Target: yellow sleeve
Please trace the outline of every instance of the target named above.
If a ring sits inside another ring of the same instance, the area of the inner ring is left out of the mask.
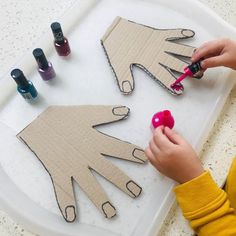
[[[216,184],[208,172],[204,172],[203,174],[196,178],[190,181],[178,186],[174,189],[176,196],[178,202],[183,212],[184,217],[189,220],[191,226],[199,236],[236,236],[236,215],[234,210],[231,206],[226,193],[220,188]]]
[[[236,211],[236,180],[236,158],[234,158],[234,159],[231,166],[227,179],[226,186],[225,185],[225,190],[228,196],[229,202],[230,200],[231,205],[235,210]]]

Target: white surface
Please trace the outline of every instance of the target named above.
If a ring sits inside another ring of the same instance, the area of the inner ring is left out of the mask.
[[[166,178],[161,177],[150,165],[143,166],[131,164],[126,162],[116,161],[117,166],[123,169],[143,187],[144,192],[139,199],[130,199],[111,185],[99,178],[118,210],[118,216],[110,221],[104,219],[77,187],[77,193],[79,212],[79,222],[73,225],[64,223],[57,208],[49,176],[37,160],[24,145],[18,142],[14,135],[37,116],[44,108],[51,104],[122,104],[131,107],[131,116],[126,120],[100,129],[110,134],[145,147],[150,136],[149,123],[153,113],[165,108],[172,110],[176,120],[176,128],[199,150],[205,136],[222,104],[231,84],[224,85],[227,78],[227,71],[220,69],[208,73],[205,80],[184,82],[186,94],[181,97],[173,97],[139,70],[135,70],[136,86],[134,93],[130,96],[121,95],[115,82],[114,76],[109,67],[99,41],[106,29],[117,15],[158,28],[177,28],[181,27],[194,29],[196,33],[195,39],[187,42],[197,46],[207,40],[224,35],[235,36],[235,32],[228,26],[197,4],[192,1],[186,1],[186,5],[190,4],[189,9],[195,9],[188,11],[186,16],[173,1],[163,1],[163,6],[158,5],[158,1],[101,1],[83,22],[69,36],[73,54],[68,60],[63,60],[52,53],[51,59],[59,77],[52,83],[44,83],[35,72],[29,78],[33,81],[42,96],[35,104],[28,104],[16,93],[3,108],[0,114],[0,121],[7,125],[10,129],[2,125],[1,140],[8,139],[8,145],[2,142],[2,149],[6,155],[1,155],[1,164],[8,175],[18,188],[10,182],[3,173],[0,179],[5,189],[0,196],[5,209],[23,219],[25,224],[37,233],[52,235],[56,229],[59,236],[58,229],[66,235],[76,235],[95,231],[99,236],[98,228],[80,224],[86,223],[110,230],[120,235],[145,235],[154,233],[154,225],[159,226],[166,210],[170,205],[172,198],[170,191],[173,183]],[[45,228],[53,230],[46,233]],[[165,4],[173,9],[165,8]],[[28,220],[33,214],[32,221]],[[191,14],[192,20],[187,18]],[[98,18],[100,23],[95,24]],[[7,180],[10,184],[4,184]],[[108,231],[106,235],[112,235]],[[172,22],[173,16],[176,20]]]

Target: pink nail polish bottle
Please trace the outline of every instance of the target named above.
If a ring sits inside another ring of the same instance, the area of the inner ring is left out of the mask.
[[[165,126],[169,127],[171,130],[174,126],[174,119],[170,111],[168,110],[164,110],[155,114],[154,115],[152,118],[152,125],[154,129],[162,125]]]
[[[54,36],[54,45],[57,52],[59,56],[67,56],[69,55],[71,51],[70,48],[69,43],[66,37],[64,37],[61,27],[60,23],[56,22],[54,22],[51,24],[51,28]]]

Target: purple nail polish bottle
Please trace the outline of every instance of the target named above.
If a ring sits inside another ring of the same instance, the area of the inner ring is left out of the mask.
[[[44,81],[47,81],[53,79],[56,75],[53,67],[51,63],[52,62],[47,61],[47,60],[43,51],[41,48],[37,48],[33,50],[33,54],[37,62],[38,66],[38,71]]]

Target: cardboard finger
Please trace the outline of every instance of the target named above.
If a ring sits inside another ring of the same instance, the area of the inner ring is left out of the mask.
[[[166,40],[170,41],[174,41],[176,40],[189,38],[194,36],[195,34],[196,33],[192,30],[188,29],[166,29],[166,31],[168,31],[166,38]]]
[[[55,194],[59,208],[64,218],[67,222],[73,222],[76,218],[76,208],[73,190],[72,184],[72,180],[68,178],[63,178],[62,182],[58,179],[53,178],[52,177]]]
[[[120,79],[118,81],[119,85],[118,83],[121,92],[125,94],[129,94],[132,93],[132,92],[134,88],[134,81],[132,73],[132,68],[130,65],[130,70],[126,72],[128,73],[124,74],[120,75],[122,76],[117,75]]]
[[[113,137],[103,135],[102,133],[100,139],[103,140],[101,143],[107,143],[106,147],[103,145],[101,145],[101,154],[121,159],[139,163],[144,163],[147,159],[143,150],[139,147],[135,145]]]
[[[167,42],[168,48],[166,52],[180,56],[186,57],[190,59],[192,57],[193,53],[196,48],[189,46],[174,42]]]
[[[183,89],[178,90],[174,90],[171,88],[171,84],[175,82],[176,79],[175,76],[169,68],[162,64],[155,65],[157,64],[154,63],[150,66],[146,65],[146,67],[144,67],[141,65],[136,65],[138,66],[144,70],[152,79],[159,84],[164,88],[168,90],[171,94],[176,95],[180,95],[183,93],[184,89],[184,87],[181,88]],[[160,80],[157,78],[165,78],[165,80]],[[180,84],[181,86],[181,83]]]
[[[92,121],[93,127],[97,125],[106,124],[104,123],[109,123],[125,119],[129,114],[130,110],[129,108],[125,106],[118,105],[116,106],[99,106],[93,107],[93,112],[91,112],[90,115],[93,113],[94,113],[94,118],[93,116]]]
[[[138,197],[140,194],[142,190],[142,188],[136,183],[132,180],[124,173],[117,167],[109,161],[104,158],[101,158],[99,162],[100,163],[95,163],[95,165],[92,165],[91,168],[93,169],[101,175],[130,196],[133,197]]]
[[[66,126],[67,131],[70,125],[75,127],[81,126],[81,121],[85,125],[93,126],[97,124],[109,123],[124,119],[129,115],[130,110],[128,107],[120,105],[109,106],[97,105],[96,106],[90,105],[89,106],[85,105],[79,106],[52,106],[46,109],[45,112],[40,115],[43,120],[45,116],[45,122],[49,124],[50,127],[52,127],[60,125],[61,127]],[[66,120],[63,119],[66,113],[70,117]],[[59,124],[58,122],[62,122],[60,121],[63,120],[63,122]],[[59,119],[54,119],[56,117]]]
[[[194,36],[194,32],[190,30],[180,29],[155,29],[155,28],[139,24],[127,20],[120,17],[117,17],[101,39],[101,42],[109,63],[114,73],[120,89],[123,93],[128,94],[134,90],[135,84],[133,79],[132,66],[137,66],[144,70],[162,85],[166,89],[173,94],[181,94],[181,92],[177,93],[171,89],[170,77],[166,77],[160,76],[161,73],[153,72],[156,70],[149,71],[149,68],[161,64],[167,67],[180,70],[183,66],[183,62],[180,60],[170,60],[167,66],[165,64],[168,59],[168,57],[189,55],[190,51],[192,51],[191,47],[184,45],[180,45],[169,41],[192,37]],[[173,49],[173,53],[171,50],[176,44],[177,50]],[[169,51],[172,55],[165,54]],[[175,78],[171,80],[174,82]]]
[[[176,57],[173,56],[175,55],[169,55],[166,59],[164,65],[166,67],[175,71],[180,72],[178,73],[183,73],[185,67],[186,68],[189,64],[184,61],[181,60],[176,58]]]
[[[79,185],[93,203],[103,215],[107,218],[111,218],[115,216],[116,214],[116,210],[115,208],[104,191],[101,186],[92,174],[90,170],[86,169],[82,171],[84,172],[78,172],[73,175],[73,178]]]

